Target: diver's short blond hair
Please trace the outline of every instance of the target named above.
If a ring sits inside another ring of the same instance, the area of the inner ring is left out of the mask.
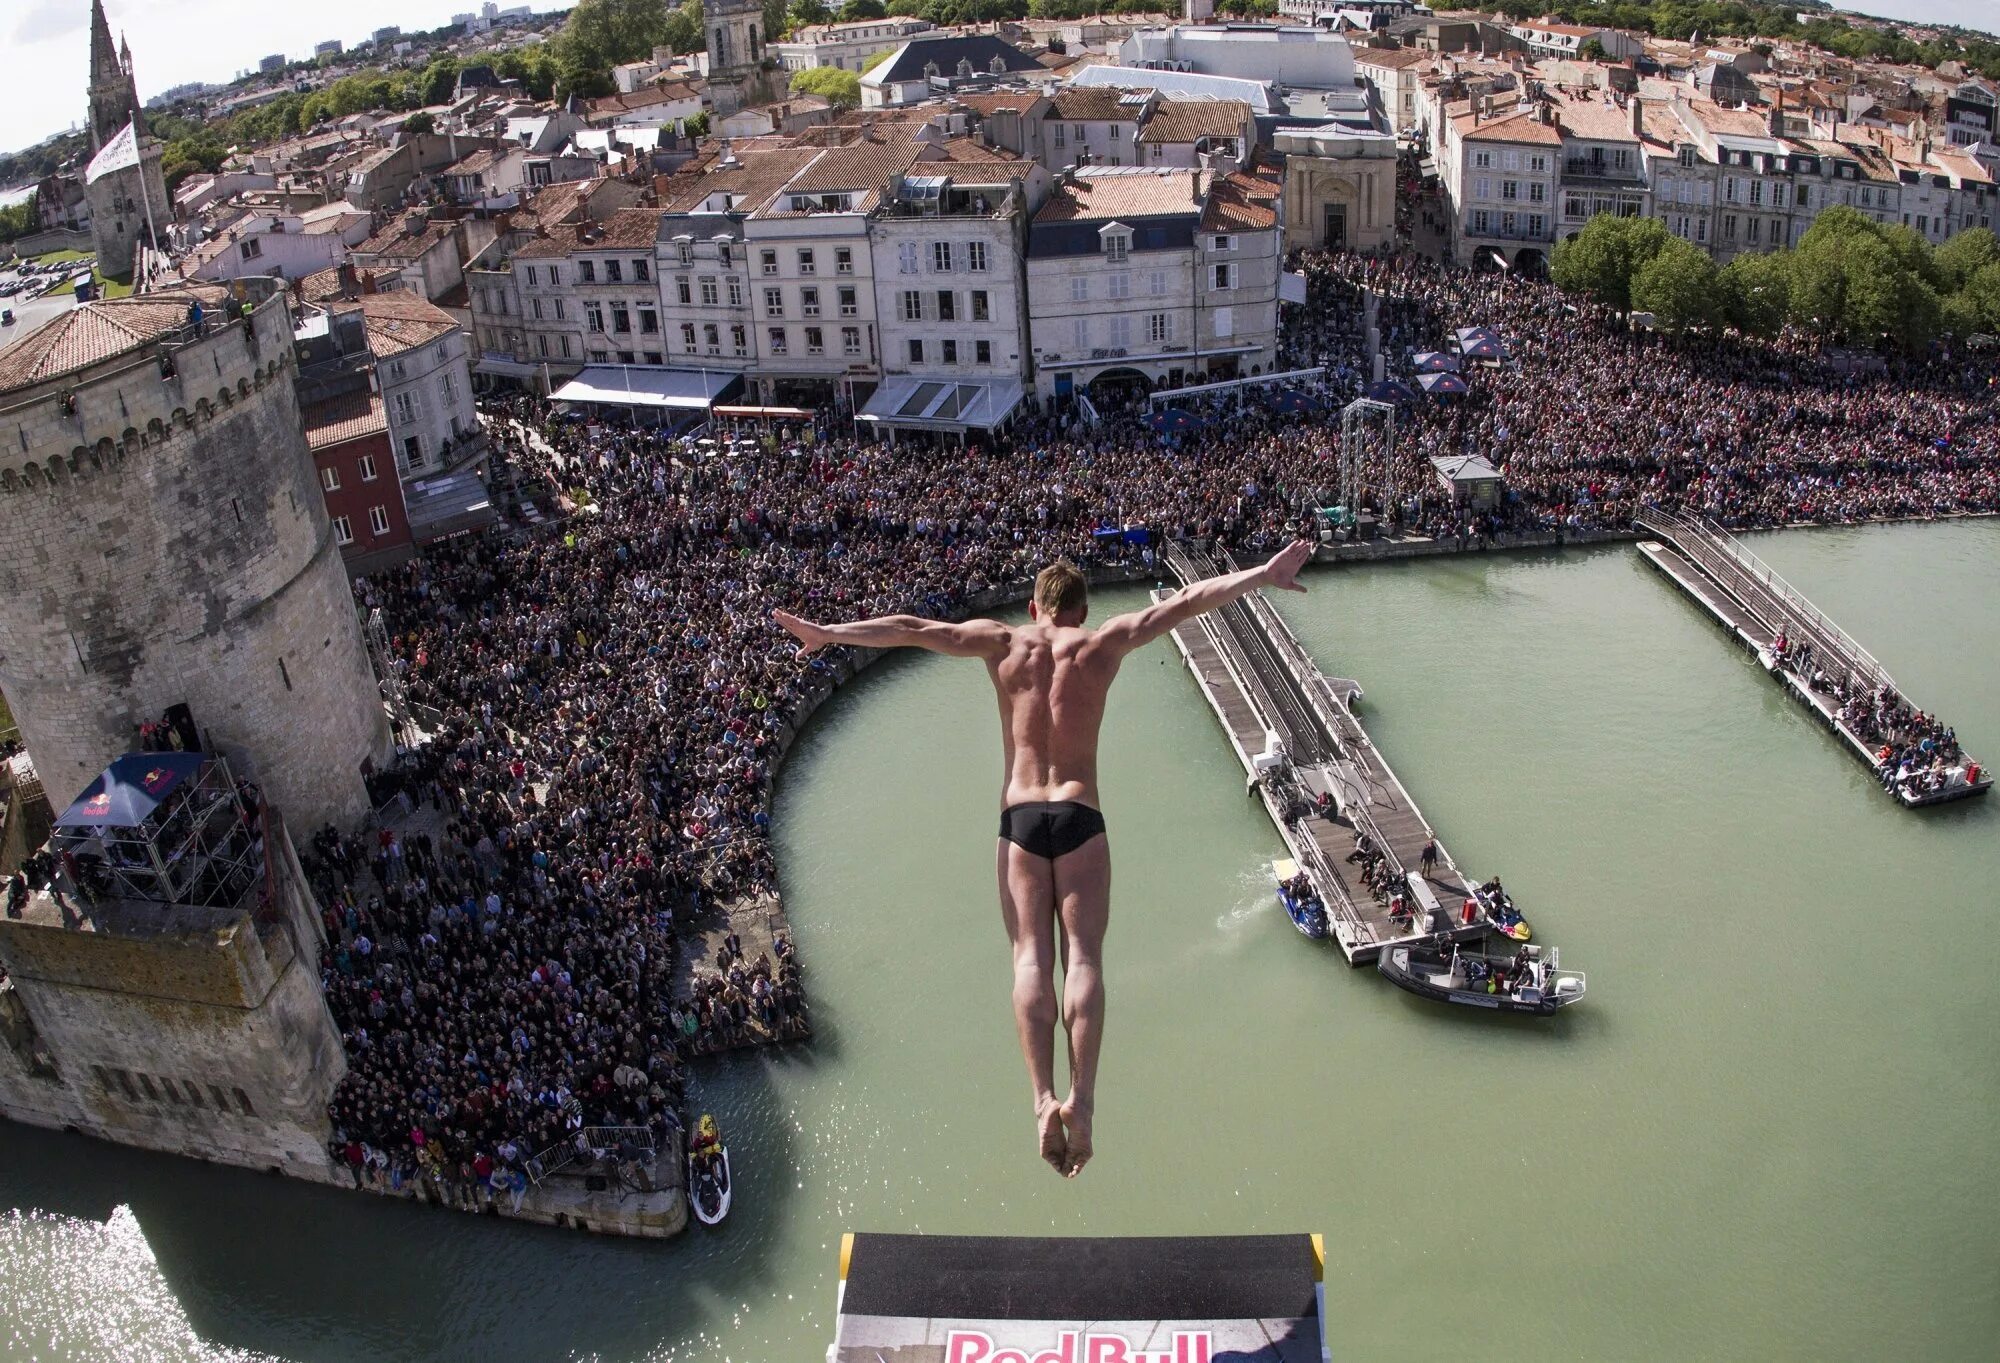
[[[1042,615],[1051,620],[1072,612],[1082,613],[1087,607],[1087,583],[1081,572],[1069,560],[1059,560],[1044,568],[1036,577],[1033,600]]]

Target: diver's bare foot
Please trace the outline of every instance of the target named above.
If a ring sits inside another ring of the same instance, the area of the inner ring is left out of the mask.
[[[1066,1152],[1061,1171],[1066,1178],[1074,1178],[1093,1155],[1091,1132],[1092,1116],[1092,1102],[1072,1096],[1059,1107],[1066,1135]]]
[[[1061,1108],[1053,1094],[1041,1097],[1036,1103],[1036,1118],[1039,1134],[1040,1157],[1058,1172],[1066,1174],[1069,1154]]]

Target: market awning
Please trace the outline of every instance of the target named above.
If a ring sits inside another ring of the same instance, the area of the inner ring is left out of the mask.
[[[815,413],[809,409],[786,406],[730,405],[717,405],[712,410],[714,416],[727,418],[789,420],[800,421],[813,420]]]
[[[582,404],[684,410],[706,410],[739,376],[725,371],[660,369],[635,366],[589,366],[551,395],[552,401]]]
[[[200,753],[130,753],[116,759],[56,820],[57,828],[94,831],[110,827],[139,827],[177,785],[196,774],[208,759]]]
[[[1279,281],[1279,296],[1281,302],[1303,304],[1307,301],[1307,279],[1302,273],[1288,271],[1281,273]]]
[[[884,381],[857,415],[858,420],[898,427],[940,430],[991,430],[1003,423],[1023,401],[1023,387],[1018,379],[973,382],[900,376]]]

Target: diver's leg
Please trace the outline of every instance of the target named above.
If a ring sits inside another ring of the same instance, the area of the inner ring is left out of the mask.
[[[1095,1083],[1105,1012],[1105,999],[1101,968],[1101,952],[1108,921],[1111,872],[1107,838],[1101,833],[1054,861],[1054,878],[1062,935],[1064,977],[1062,1012],[1069,1043],[1070,1092],[1060,1108],[1066,1130],[1067,1157],[1063,1172],[1073,1178],[1091,1157]]]
[[[1055,957],[1054,926],[1054,875],[1050,862],[1003,838],[998,843],[998,880],[1003,921],[1012,947],[1013,977],[1012,997],[1020,1045],[1030,1074],[1041,1157],[1061,1173],[1067,1160],[1064,1132],[1053,1087],[1053,1032],[1058,1017],[1053,985]]]

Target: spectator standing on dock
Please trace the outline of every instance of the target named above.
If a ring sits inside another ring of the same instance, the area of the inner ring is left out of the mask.
[[[1438,849],[1435,837],[1431,836],[1427,838],[1420,855],[1421,869],[1424,876],[1430,877],[1438,859]]]
[[[1001,703],[1005,772],[998,851],[1001,912],[1013,948],[1016,1027],[1030,1073],[1041,1157],[1065,1177],[1075,1177],[1091,1156],[1095,1075],[1105,1011],[1100,954],[1109,912],[1110,862],[1097,788],[1097,744],[1108,691],[1125,657],[1183,623],[1264,586],[1304,592],[1296,577],[1314,547],[1297,539],[1261,566],[1198,582],[1143,610],[1113,618],[1095,632],[1084,629],[1088,588],[1079,570],[1062,560],[1037,575],[1028,624],[1015,626],[981,618],[957,624],[898,614],[827,627],[778,610],[773,617],[808,649],[839,644],[863,648],[915,647],[984,661]],[[1053,1034],[1059,1011],[1053,983],[1059,925],[1064,976],[1060,1015],[1069,1044],[1071,1093],[1058,1101],[1053,1085]]]

